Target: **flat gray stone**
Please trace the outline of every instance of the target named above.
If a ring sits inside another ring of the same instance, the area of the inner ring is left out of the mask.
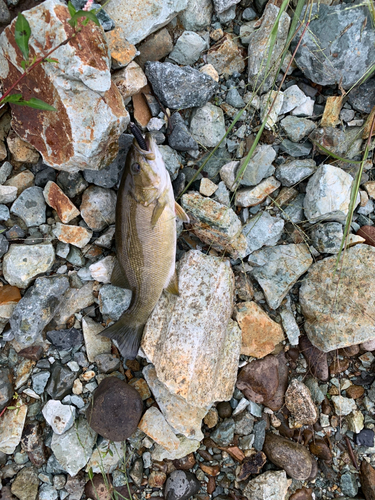
[[[102,286],[99,292],[99,306],[100,310],[104,317],[109,319],[113,321],[117,321],[121,316],[123,312],[127,310],[131,302],[132,292],[129,290],[118,287],[108,284]]]
[[[276,157],[276,151],[269,145],[258,145],[244,172],[243,176],[240,182],[241,185],[246,186],[256,186],[265,178],[272,176],[275,172],[275,168],[272,164]]]
[[[189,0],[188,4],[186,9],[181,12],[178,16],[179,19],[186,30],[196,31],[200,31],[204,29],[211,24],[211,18],[213,9],[211,0]]]
[[[317,127],[314,122],[305,118],[297,118],[299,117],[289,115],[280,122],[282,128],[286,134],[289,139],[294,142],[298,142],[310,133]]]
[[[52,437],[51,448],[57,460],[63,469],[65,469],[71,476],[75,476],[87,463],[91,456],[93,447],[95,443],[97,435],[95,431],[90,428],[86,419],[82,417],[80,417],[77,423],[65,433],[61,435],[54,433]]]
[[[206,43],[203,38],[193,31],[185,31],[177,40],[174,47],[172,51],[169,55],[169,58],[181,65],[193,65],[199,58],[201,54],[206,47]]]
[[[82,218],[90,228],[95,231],[100,231],[104,229],[109,225],[115,222],[116,193],[112,190],[96,186],[91,186],[84,191],[80,208]]]
[[[15,342],[22,348],[30,346],[37,342],[42,342],[41,334],[44,328],[51,320],[61,305],[64,294],[69,287],[69,279],[65,276],[54,276],[52,277],[37,278],[34,285],[28,289],[22,298],[17,304],[10,319],[10,325],[15,338]]]
[[[43,194],[43,189],[39,187],[34,186],[24,190],[13,204],[10,211],[22,219],[28,227],[38,226],[46,222],[46,205]]]
[[[283,231],[284,225],[284,221],[277,217],[271,217],[267,211],[261,213],[252,219],[244,226],[242,231],[246,238],[248,246],[249,254],[259,249],[264,246],[275,246]]]
[[[257,281],[263,290],[268,304],[273,309],[277,309],[288,292],[302,274],[308,270],[313,261],[309,251],[305,244],[291,244],[287,245],[281,245],[274,247],[260,249],[250,255],[248,260],[251,266],[255,267],[250,273]]]
[[[307,141],[306,141],[302,143],[295,143],[291,141],[288,139],[284,139],[280,145],[280,149],[286,153],[287,154],[293,157],[298,157],[307,156],[311,153],[312,146],[311,142]]]
[[[314,160],[310,159],[304,160],[294,160],[283,164],[276,169],[275,177],[281,182],[283,186],[288,187],[292,186],[298,183],[302,180],[312,175],[316,170],[316,164]]]
[[[169,173],[172,181],[176,179],[178,175],[179,170],[181,166],[181,158],[179,154],[170,147],[166,145],[159,145],[158,148],[160,152],[164,162],[165,166]]]
[[[193,111],[190,126],[190,130],[193,137],[198,143],[210,148],[217,146],[226,133],[225,122],[223,111],[218,107],[210,103],[204,104],[204,106]]]
[[[5,279],[12,285],[21,288],[26,288],[35,277],[50,270],[55,260],[55,252],[52,244],[32,245],[22,245],[14,244],[9,247],[9,251],[5,254],[3,262],[3,271]]]
[[[240,2],[240,0],[213,0],[214,7],[217,14],[221,14]]]
[[[188,66],[182,68],[176,65],[170,63],[148,62],[145,66],[145,73],[152,85],[153,90],[164,106],[173,109],[184,109],[194,107],[201,107],[211,98],[218,85],[210,76]]]
[[[351,4],[349,9],[346,3],[336,5],[314,4],[309,12],[311,21],[296,55],[295,62],[308,79],[323,86],[341,83],[345,90],[356,84],[375,62],[375,33],[372,26],[372,19],[368,6],[358,1]],[[299,38],[297,37],[291,42],[291,51],[295,51]],[[301,14],[301,19],[306,15],[306,7]]]
[[[306,220],[304,213],[304,204],[305,194],[299,193],[287,206],[283,208],[281,215],[284,220],[288,222],[296,223],[296,224]]]
[[[321,165],[309,180],[306,189],[306,194],[304,202],[304,210],[306,216],[310,223],[321,221],[330,221],[345,222],[348,213],[350,201],[351,190],[353,179],[350,174],[339,168],[329,164],[325,165]],[[359,193],[355,206],[357,206],[360,200]]]

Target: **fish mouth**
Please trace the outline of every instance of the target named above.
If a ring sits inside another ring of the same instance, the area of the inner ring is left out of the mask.
[[[154,152],[152,148],[152,139],[150,135],[151,134],[147,134],[143,141],[148,149],[142,149],[140,145],[139,144],[138,140],[135,136],[133,143],[134,146],[141,155],[148,160],[155,160],[156,157]]]

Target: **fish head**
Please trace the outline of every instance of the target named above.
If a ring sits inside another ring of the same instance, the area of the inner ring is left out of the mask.
[[[145,206],[148,206],[159,198],[165,191],[168,187],[168,173],[165,167],[163,159],[155,141],[151,134],[146,134],[145,141],[147,146],[147,150],[142,150],[135,138],[128,156],[129,173],[131,177],[131,192],[137,202]]]

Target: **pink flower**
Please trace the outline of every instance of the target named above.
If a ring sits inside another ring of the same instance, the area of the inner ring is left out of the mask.
[[[83,11],[90,11],[91,7],[93,3],[93,0],[87,0],[87,2],[85,6],[83,7]]]

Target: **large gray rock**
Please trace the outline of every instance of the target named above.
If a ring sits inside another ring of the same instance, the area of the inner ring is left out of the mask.
[[[30,287],[16,306],[10,321],[10,325],[15,338],[15,343],[20,349],[30,346],[36,342],[42,342],[41,334],[44,328],[51,320],[61,305],[63,296],[66,291],[69,287],[69,279],[65,276],[55,276],[36,279],[34,286]]]
[[[206,413],[205,409],[199,408],[187,403],[185,399],[169,391],[166,385],[161,382],[157,377],[155,369],[151,364],[143,368],[143,373],[147,382],[156,401],[166,420],[177,433],[182,434],[190,439],[203,440],[203,435],[201,430],[202,420]]]
[[[289,15],[284,12],[280,17],[276,42],[273,48],[268,68],[266,64],[270,47],[271,33],[280,10],[276,5],[268,4],[263,14],[261,27],[250,35],[248,51],[248,77],[251,87],[256,91],[260,86],[260,93],[267,92],[270,88],[278,70],[278,62],[284,49],[285,44],[288,34],[290,19]],[[261,85],[264,78],[265,82]],[[266,73],[268,76],[265,78]]]
[[[54,54],[59,64],[40,64],[21,85],[18,90],[24,94],[36,96],[56,108],[58,112],[43,112],[29,108],[26,114],[23,106],[16,106],[12,111],[12,128],[24,140],[30,143],[43,155],[44,163],[60,170],[73,171],[87,168],[98,170],[112,161],[115,157],[118,150],[117,140],[129,122],[129,117],[120,94],[115,85],[111,80],[111,59],[108,47],[102,28],[90,23],[90,29],[82,30],[77,38],[61,46]],[[70,17],[66,4],[57,0],[48,0],[23,13],[32,28],[33,35],[29,41],[30,50],[38,57],[71,36],[71,27],[67,21]],[[1,58],[4,63],[0,68],[0,74],[3,84],[3,91],[7,90],[22,71],[21,64],[22,59],[21,52],[14,44],[14,22],[3,31],[0,37],[0,48]],[[114,0],[109,7],[119,11],[116,6],[118,1]],[[128,15],[132,12],[126,1]],[[139,13],[134,19],[140,18]]]
[[[342,224],[337,222],[329,222],[325,224],[317,224],[312,227],[311,232],[311,240],[314,247],[321,253],[335,254],[340,251],[341,246],[344,235],[344,229]],[[363,243],[364,240],[359,236],[352,234],[348,235],[347,247],[351,246],[358,243]]]
[[[305,321],[305,330],[311,342],[322,351],[326,352],[375,339],[375,334],[373,326],[373,319],[375,312],[375,299],[373,275],[375,270],[375,248],[367,245],[357,245],[346,250],[343,254],[337,266],[337,256],[330,257],[313,264],[300,289],[300,301]]]
[[[99,308],[105,319],[109,319],[112,321],[117,321],[121,316],[123,312],[128,309],[131,301],[132,293],[130,290],[125,289],[108,284],[102,286],[99,292]]]
[[[199,58],[201,54],[206,47],[206,43],[203,38],[193,31],[185,31],[178,39],[172,51],[168,57],[178,64],[185,65],[193,65]]]
[[[310,159],[304,160],[293,160],[284,164],[280,166],[276,169],[275,177],[281,182],[283,186],[289,187],[314,174],[316,170],[316,165],[315,161]]]
[[[208,75],[190,67],[191,66],[181,67],[170,63],[148,62],[145,66],[145,73],[152,85],[153,90],[163,104],[167,107],[173,109],[182,109],[194,107],[201,107],[210,99],[219,85]]]
[[[173,0],[166,2],[163,0],[156,0],[146,3],[141,0],[112,0],[106,6],[105,10],[115,23],[116,27],[121,27],[127,40],[132,44],[136,44],[145,38],[150,34],[158,30],[169,23],[177,14],[185,9],[188,4],[188,0]]]
[[[180,261],[178,266],[180,296],[170,296],[162,295],[146,325],[142,342],[142,347],[147,357],[154,364],[159,380],[166,385],[171,392],[183,398],[191,405],[208,409],[214,401],[229,400],[232,395],[237,373],[239,355],[241,346],[241,333],[236,323],[231,320],[234,288],[233,275],[229,266],[221,259],[205,255],[197,251],[189,251]]]
[[[254,268],[251,272],[252,276],[256,279],[263,290],[268,304],[272,309],[277,309],[292,286],[295,284],[299,277],[307,271],[313,261],[309,251],[305,244],[291,244],[287,245],[280,245],[275,247],[265,248],[257,251],[250,255],[249,262]]]
[[[243,228],[243,233],[245,236],[247,241],[249,253],[251,253],[259,249],[263,246],[275,246],[283,231],[284,225],[284,221],[277,217],[271,217],[268,212],[265,211],[250,220]]]
[[[190,130],[193,137],[198,143],[210,148],[217,146],[226,133],[225,123],[223,111],[218,107],[210,103],[207,103],[202,107],[195,110],[193,112],[190,124]]]
[[[304,201],[304,211],[309,222],[314,223],[320,221],[330,221],[345,222],[349,208],[351,191],[353,180],[350,174],[337,167],[328,164],[326,165],[321,165],[309,180],[306,189],[306,195]],[[356,207],[360,201],[360,197],[358,193],[355,205]]]
[[[89,460],[92,454],[92,450],[96,440],[97,435],[95,431],[90,428],[87,420],[82,417],[81,416],[77,423],[65,433],[60,435],[55,433],[52,435],[51,448],[57,460],[63,469],[65,469],[71,476],[75,476],[86,464]]]
[[[9,251],[5,254],[3,262],[3,270],[4,276],[8,283],[19,288],[26,288],[35,277],[50,270],[55,260],[55,252],[52,244],[32,245],[22,245],[14,244],[10,246]]]
[[[375,62],[375,34],[372,23],[372,17],[367,5],[362,2],[358,1],[350,5],[342,4],[329,6],[321,3],[315,4],[308,8],[310,23],[297,52],[295,60],[297,64],[306,76],[314,82],[324,86],[341,83],[345,90],[356,84]],[[294,51],[300,38],[296,37],[291,44],[291,50]],[[302,11],[301,18],[306,15],[306,8]]]
[[[39,187],[33,186],[24,190],[13,204],[11,208],[11,212],[21,218],[26,223],[27,227],[38,226],[42,224],[46,221],[46,205],[43,194],[43,189]]]
[[[204,197],[198,193],[193,192],[183,195],[181,203],[184,209],[191,218],[192,230],[201,240],[217,250],[229,252],[233,258],[245,257],[247,254],[247,241],[241,231],[242,227],[240,220],[233,210],[209,198]]]
[[[179,19],[186,30],[198,31],[202,30],[211,24],[211,17],[213,8],[211,0],[189,0],[188,3],[187,8],[178,15]]]
[[[245,170],[241,179],[240,184],[246,186],[256,186],[265,178],[274,174],[275,168],[272,164],[276,157],[276,151],[269,145],[258,145]]]

